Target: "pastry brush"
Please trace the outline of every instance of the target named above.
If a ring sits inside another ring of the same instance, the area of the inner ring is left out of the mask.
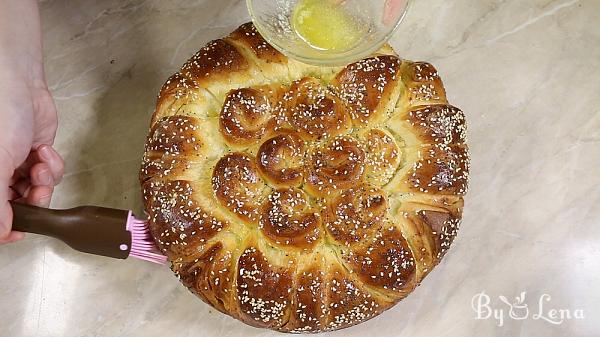
[[[150,234],[147,222],[135,218],[131,211],[122,210],[91,206],[86,206],[63,210],[52,210],[19,203],[11,202],[14,215],[12,230],[43,235],[53,237],[62,241],[72,248],[81,252],[120,259],[131,257],[161,264],[166,264],[166,257],[159,253]]]

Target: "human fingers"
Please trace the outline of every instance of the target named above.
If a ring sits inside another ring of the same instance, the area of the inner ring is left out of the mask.
[[[28,204],[44,208],[48,208],[50,205],[53,192],[53,187],[49,186],[31,186],[25,199]]]
[[[406,0],[386,0],[384,7],[384,11],[383,22],[386,25],[390,25],[395,23],[399,16],[400,11],[402,10],[403,6],[406,6]]]
[[[16,184],[11,187],[16,192],[17,196],[17,200],[23,202],[36,206],[45,208],[49,207],[53,191],[53,186],[38,186],[32,185],[28,179],[20,179]]]
[[[16,200],[20,199],[25,198],[27,197],[32,186],[30,181],[28,177],[26,178],[21,178],[16,182],[11,185],[10,188],[15,192],[16,196],[11,197],[10,200]]]
[[[56,152],[52,146],[46,145],[42,145],[37,148],[37,151],[40,161],[47,164],[53,177],[55,185],[61,182],[64,173],[64,162],[61,156]]]
[[[30,180],[32,185],[37,186],[54,186],[55,184],[54,176],[48,164],[43,162],[41,162],[32,166],[29,173]]]
[[[2,238],[0,238],[0,244],[3,244],[15,242],[23,239],[25,235],[25,234],[21,232],[11,231],[6,237]]]

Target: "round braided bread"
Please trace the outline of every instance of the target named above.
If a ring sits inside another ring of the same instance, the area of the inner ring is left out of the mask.
[[[287,58],[266,43],[251,24],[245,24],[226,38],[213,41],[197,53],[162,87],[152,122],[140,177],[152,234],[181,282],[208,304],[248,324],[288,332],[315,332],[340,329],[368,320],[386,310],[410,293],[441,259],[457,234],[467,183],[469,166],[464,112],[448,104],[441,79],[432,65],[401,60],[388,45],[377,54],[342,68],[309,66]]]

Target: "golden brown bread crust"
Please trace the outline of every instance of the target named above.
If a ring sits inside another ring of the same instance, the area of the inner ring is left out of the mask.
[[[309,205],[308,196],[301,190],[294,188],[275,190],[264,204],[260,217],[259,226],[263,235],[274,244],[283,246],[300,248],[307,251],[313,248],[322,237],[321,229],[322,225],[321,217],[316,209]]]
[[[442,258],[455,237],[462,214],[463,198],[467,190],[469,163],[464,112],[448,104],[442,82],[433,65],[400,60],[388,45],[374,56],[343,67],[314,67],[287,58],[264,41],[251,24],[245,24],[226,38],[209,43],[168,80],[159,94],[140,174],[152,235],[172,263],[172,268],[185,286],[210,305],[248,324],[286,332],[315,332],[340,329],[365,321],[386,310],[410,293]]]
[[[215,165],[212,178],[212,187],[215,197],[220,203],[224,207],[239,217],[243,221],[254,224],[258,222],[260,207],[264,198],[264,191],[266,187],[259,175],[257,167],[253,158],[243,153],[237,152],[226,155]]]
[[[358,186],[344,190],[336,196],[328,201],[324,211],[327,230],[332,239],[347,246],[351,245],[375,236],[376,232],[381,230],[387,215],[388,205],[384,191],[364,183]]]
[[[305,189],[313,196],[319,198],[327,198],[335,195],[338,191],[350,188],[360,182],[363,178],[366,156],[362,144],[353,138],[348,136],[342,136],[330,140],[323,144],[315,146],[307,155],[307,159],[305,177]]]
[[[390,103],[395,104],[400,92],[399,88],[401,81],[398,75],[401,64],[401,60],[395,56],[386,55],[375,58],[370,58],[362,60],[352,64],[345,68],[338,74],[333,82],[351,114],[353,121],[356,125],[364,125],[370,123],[382,122],[386,118]]]
[[[278,187],[298,187],[304,182],[304,171],[305,143],[299,136],[294,133],[288,132],[282,132],[282,133],[266,141],[260,146],[257,156],[259,169],[265,180],[272,185]]]
[[[351,120],[341,99],[336,96],[334,92],[322,85],[317,79],[310,77],[305,77],[292,83],[290,90],[286,92],[282,98],[283,103],[281,115],[287,122],[289,128],[295,131],[304,139],[308,141],[313,141],[346,133],[352,126]]]

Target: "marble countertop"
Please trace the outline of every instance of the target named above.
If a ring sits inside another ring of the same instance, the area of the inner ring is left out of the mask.
[[[409,16],[391,42],[403,58],[433,62],[444,78],[450,100],[467,113],[472,161],[471,189],[467,198],[463,225],[451,252],[413,294],[389,311],[369,322],[331,336],[405,336],[596,336],[600,335],[600,20],[599,0],[415,0]],[[53,207],[93,204],[141,210],[137,173],[151,111],[161,84],[194,52],[210,40],[225,35],[249,18],[242,0],[102,0],[42,0],[47,76],[61,116],[56,146],[68,162],[65,180],[56,191]],[[24,242],[0,247],[0,336],[48,337],[117,336],[274,336],[278,333],[251,328],[211,309],[182,287],[168,269],[139,261],[115,261],[74,252],[55,240],[30,235]]]

